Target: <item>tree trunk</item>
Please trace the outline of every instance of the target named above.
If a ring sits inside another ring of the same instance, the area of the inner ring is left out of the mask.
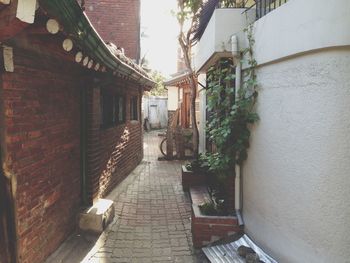
[[[197,92],[197,79],[194,72],[193,71],[191,63],[191,45],[188,40],[186,44],[183,40],[182,35],[180,35],[179,40],[180,45],[182,49],[184,56],[185,64],[187,69],[189,73],[189,77],[191,90],[190,97],[191,101],[190,106],[191,120],[192,130],[193,152],[194,157],[197,158],[198,156],[199,150],[199,133],[196,118],[196,110],[195,108]]]
[[[199,142],[199,133],[196,118],[196,104],[197,88],[197,84],[195,80],[195,78],[192,74],[191,79],[191,104],[190,110],[191,114],[191,118],[192,130],[193,138],[192,136],[193,144],[193,153],[195,158],[199,157],[198,156]]]

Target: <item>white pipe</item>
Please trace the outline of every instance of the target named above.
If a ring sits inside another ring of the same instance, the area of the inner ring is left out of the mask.
[[[239,56],[239,50],[238,43],[238,39],[237,35],[232,35],[231,38],[231,51],[234,58],[240,57]]]
[[[231,48],[232,54],[234,61],[235,66],[236,64],[235,77],[235,99],[237,102],[238,98],[238,92],[241,87],[241,58],[239,50],[238,38],[237,35],[232,35],[231,38]],[[239,165],[235,165],[235,210],[239,212],[241,209],[241,170]]]
[[[235,165],[235,210],[239,210],[241,209],[240,196],[240,167],[239,165]]]

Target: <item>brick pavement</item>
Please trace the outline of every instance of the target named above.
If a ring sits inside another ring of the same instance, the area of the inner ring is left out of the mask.
[[[158,147],[160,138],[157,136],[157,132],[150,132],[144,137],[145,156],[143,161],[130,176],[107,197],[115,201],[116,217],[113,223],[111,223],[97,241],[92,239],[89,245],[89,237],[84,237],[86,245],[85,251],[90,250],[83,256],[77,256],[77,252],[63,254],[65,260],[55,261],[73,263],[77,262],[100,263],[133,262],[189,262],[205,262],[203,255],[193,249],[192,242],[190,216],[190,201],[187,195],[183,192],[181,184],[181,163],[177,161],[158,161],[159,152]]]

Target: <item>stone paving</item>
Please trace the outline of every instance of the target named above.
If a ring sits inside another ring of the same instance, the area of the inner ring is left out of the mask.
[[[67,262],[71,263],[80,262],[97,262],[101,263],[130,262],[206,262],[203,255],[193,249],[191,240],[190,203],[189,197],[183,192],[181,184],[181,163],[176,161],[158,161],[159,151],[158,147],[160,139],[156,132],[145,133],[144,142],[145,157],[143,161],[128,178],[111,193],[107,198],[115,201],[116,218],[107,228],[102,235],[95,240],[88,236],[84,235],[85,247],[80,251],[88,251],[82,256],[78,256],[79,246],[70,253],[55,253],[62,255],[59,257],[53,257],[47,262]],[[79,235],[76,239],[83,239]]]

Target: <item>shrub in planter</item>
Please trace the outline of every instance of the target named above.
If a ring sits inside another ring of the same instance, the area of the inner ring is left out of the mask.
[[[182,166],[182,183],[183,189],[187,191],[191,186],[196,186],[206,184],[209,172],[209,169],[207,165],[200,155],[199,159],[197,159],[193,161],[192,162]]]
[[[240,233],[242,229],[239,224],[233,208],[228,206],[227,198],[227,188],[225,184],[220,184],[219,181],[213,180],[217,183],[216,188],[208,187],[210,199],[201,204],[195,202],[192,206],[191,225],[192,229],[193,243],[196,248],[204,246],[219,239],[224,238],[236,233]],[[225,182],[227,178],[222,180]],[[213,175],[211,178],[215,178]]]

